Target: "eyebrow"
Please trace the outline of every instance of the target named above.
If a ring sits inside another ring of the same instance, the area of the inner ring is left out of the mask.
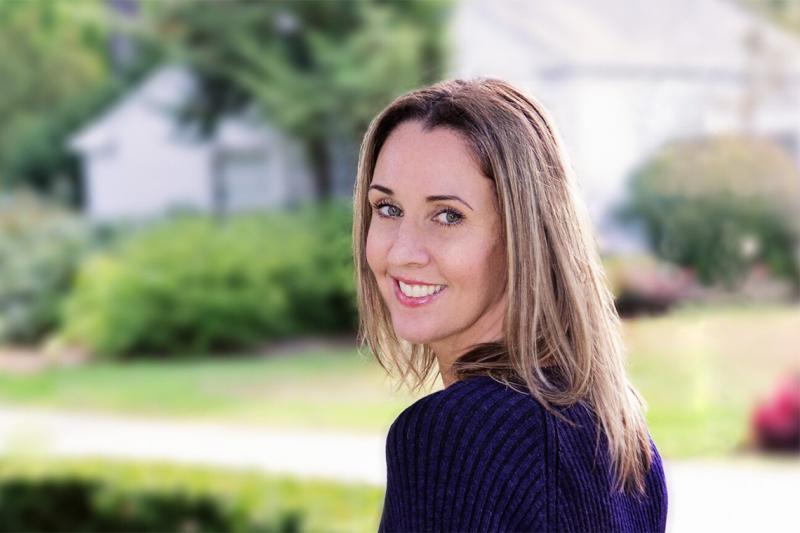
[[[467,206],[471,210],[475,211],[468,203],[459,197],[455,195],[432,195],[426,197],[426,201],[431,202],[447,200],[453,200],[458,201],[462,203]],[[389,195],[393,195],[394,193],[391,189],[380,185],[374,184],[369,187],[370,190],[375,189]]]

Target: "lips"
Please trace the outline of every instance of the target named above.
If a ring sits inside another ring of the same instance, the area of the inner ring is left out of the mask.
[[[410,308],[416,308],[431,303],[443,294],[447,290],[447,286],[443,287],[440,291],[430,295],[419,297],[413,297],[407,296],[400,290],[399,281],[403,281],[403,283],[422,285],[431,285],[412,280],[407,280],[404,278],[396,278],[392,277],[392,283],[395,296],[398,301],[403,305]]]
[[[440,284],[432,283],[406,278],[399,276],[390,275],[391,279],[398,280],[410,285],[442,285]]]

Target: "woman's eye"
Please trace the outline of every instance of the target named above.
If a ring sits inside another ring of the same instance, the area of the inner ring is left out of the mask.
[[[464,218],[462,214],[452,209],[446,209],[437,215],[437,218],[441,224],[449,226],[455,225],[461,222]]]
[[[400,216],[400,209],[395,206],[391,205],[388,205],[384,207],[388,208],[387,209],[387,214],[390,216]]]
[[[459,212],[451,208],[443,210],[435,216],[434,220],[442,226],[454,226],[462,222],[464,216]],[[373,204],[373,209],[377,211],[378,215],[384,218],[397,218],[402,216],[402,210],[398,207],[392,204],[386,203]]]
[[[374,207],[378,212],[381,216],[388,217],[395,217],[400,216],[400,209],[393,205],[384,203],[375,205]]]

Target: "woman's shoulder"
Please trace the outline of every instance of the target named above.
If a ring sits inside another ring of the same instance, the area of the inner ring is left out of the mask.
[[[600,429],[594,412],[583,400],[567,406],[550,405],[547,409],[521,382],[509,384],[487,375],[474,375],[452,384],[446,388],[427,395],[415,401],[400,413],[390,427],[389,434],[393,436],[401,433],[408,440],[421,431],[451,434],[455,431],[491,431],[495,433],[507,426],[512,426],[516,429],[515,438],[533,437],[538,438],[555,438],[556,433],[567,437],[568,442],[575,439],[594,441]]]
[[[531,509],[541,509],[539,515],[545,525],[549,515],[555,512],[551,471],[556,463],[555,450],[552,444],[552,427],[540,405],[532,397],[488,376],[473,376],[418,400],[400,414],[390,428],[386,447],[387,469],[387,504],[383,518],[384,530],[430,530],[448,528],[459,530],[509,530],[521,522]]]
[[[543,483],[547,476],[544,465],[555,462],[555,429],[550,415],[530,394],[517,390],[489,376],[482,375],[467,378],[418,400],[400,414],[390,428],[386,446],[387,465],[391,469],[407,469],[410,461],[435,465],[429,472],[456,472],[470,483],[486,481],[471,478],[489,476],[496,479],[497,487],[505,487],[514,479],[524,486],[534,483]]]
[[[602,450],[596,446],[599,428],[592,410],[582,402],[554,408],[562,417],[547,409],[524,388],[513,387],[487,376],[473,376],[418,400],[400,414],[391,426],[386,445],[387,473],[387,498],[382,531],[454,528],[460,530],[544,530],[568,516],[582,517],[585,510],[611,498],[608,488],[610,471]],[[642,504],[642,510],[615,500],[615,512],[647,517],[653,502]],[[650,493],[664,492],[658,451],[650,478]],[[611,524],[614,520],[602,506],[592,516]],[[457,510],[482,508],[484,512],[464,515]],[[569,510],[566,502],[578,502],[579,508]]]
[[[390,432],[395,432],[400,429],[411,432],[416,427],[433,424],[432,430],[448,431],[463,424],[478,420],[482,422],[481,427],[491,420],[500,425],[515,423],[519,424],[526,418],[530,424],[536,422],[532,417],[541,416],[542,407],[531,395],[487,375],[476,375],[457,381],[446,388],[432,393],[417,400],[400,413],[390,428]]]

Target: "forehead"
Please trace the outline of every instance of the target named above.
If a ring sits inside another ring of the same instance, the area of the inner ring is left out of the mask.
[[[492,182],[482,174],[472,152],[465,139],[453,130],[441,127],[425,132],[420,121],[406,121],[395,128],[384,143],[378,156],[373,176],[373,182],[398,190],[445,193],[483,189]]]

